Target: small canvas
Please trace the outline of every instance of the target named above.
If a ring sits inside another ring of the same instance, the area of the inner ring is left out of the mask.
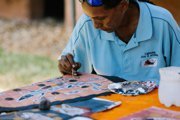
[[[49,120],[60,119],[65,120],[70,119],[74,120],[78,118],[90,119],[90,115],[93,113],[100,112],[106,110],[108,110],[120,105],[121,103],[120,101],[114,102],[116,101],[110,101],[105,99],[97,98],[92,98],[92,99],[80,101],[78,102],[69,103],[58,105],[54,105],[48,110],[43,110],[35,109],[27,110],[16,112],[9,113],[0,115],[0,119],[3,120],[13,120],[22,119],[41,120]]]
[[[171,111],[171,110],[164,109],[157,107],[150,107],[150,108],[134,113],[126,117],[121,118],[118,120],[180,120],[180,110],[179,112],[175,111]]]

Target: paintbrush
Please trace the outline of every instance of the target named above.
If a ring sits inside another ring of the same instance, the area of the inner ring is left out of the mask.
[[[78,78],[78,74],[76,70],[75,69],[76,65],[74,64],[73,63],[72,68],[71,72],[72,70],[72,75],[74,78]],[[72,55],[73,53],[73,59],[75,56],[74,50],[73,49]]]

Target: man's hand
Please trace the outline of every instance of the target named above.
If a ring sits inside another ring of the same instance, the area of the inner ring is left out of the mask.
[[[72,74],[72,72],[76,71],[81,67],[80,63],[74,61],[73,57],[75,57],[73,55],[69,53],[69,54],[62,56],[60,60],[59,61],[58,68],[59,66],[59,71],[63,74]]]

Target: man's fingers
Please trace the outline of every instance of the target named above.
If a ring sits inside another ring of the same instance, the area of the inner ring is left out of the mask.
[[[68,55],[66,56],[68,60],[71,65],[72,66],[76,65],[75,64],[73,56],[74,57],[73,55],[69,53],[70,54],[66,54]]]
[[[78,70],[81,66],[82,65],[78,62],[76,62],[74,68],[76,70]]]
[[[66,57],[68,56],[63,56],[61,60],[61,64],[62,64],[64,68],[69,69],[73,68],[72,67],[72,64],[70,63],[68,58]]]
[[[65,75],[66,74],[71,74],[72,72],[71,71],[61,70],[60,71],[61,73]]]
[[[77,71],[81,66],[81,64],[77,62],[74,61],[73,56],[72,54],[69,54],[62,56],[60,61],[59,59],[59,66],[58,64],[60,72],[64,74],[72,74],[72,73]]]
[[[59,59],[59,69],[61,73],[66,74],[70,74],[72,70],[72,66],[68,60],[66,56],[62,56],[61,59],[60,61]]]
[[[66,67],[60,60],[59,62],[59,66],[58,64],[59,70],[60,72],[64,74],[71,74],[71,69]]]

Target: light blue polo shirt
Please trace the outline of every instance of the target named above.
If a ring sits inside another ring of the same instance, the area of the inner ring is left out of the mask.
[[[103,75],[114,76],[120,77],[130,81],[133,80],[145,81],[148,80],[156,81],[158,83],[160,78],[159,73],[159,68],[170,66],[180,66],[180,29],[172,16],[168,11],[163,8],[147,3],[143,2],[138,2],[140,10],[140,17],[138,25],[136,30],[128,44],[125,43],[116,36],[114,32],[110,33],[97,29],[95,29],[91,20],[88,16],[82,15],[75,27],[68,44],[64,50],[61,55],[64,55],[68,53],[71,53],[75,55],[75,61],[80,62],[82,66],[78,71],[83,72],[91,73],[93,67],[97,74]]]

